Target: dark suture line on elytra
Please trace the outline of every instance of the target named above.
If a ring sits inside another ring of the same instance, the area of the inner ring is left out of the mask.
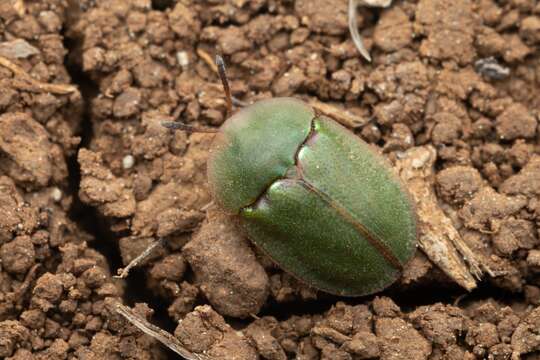
[[[311,138],[316,135],[315,124],[315,120],[317,116],[311,120],[311,129],[308,135],[302,144],[298,148],[294,157],[300,184],[310,191],[314,193],[318,196],[356,229],[361,234],[365,237],[368,241],[385,259],[388,263],[400,271],[403,271],[403,266],[397,257],[392,252],[376,235],[372,233],[363,225],[356,220],[349,212],[349,211],[334,201],[326,194],[322,191],[318,189],[312,184],[304,179],[302,167],[299,160],[299,155],[301,150]]]
[[[356,229],[360,233],[364,236],[373,247],[377,249],[389,264],[401,271],[403,270],[403,266],[399,260],[391,251],[376,235],[371,233],[366,227],[353,218],[349,211],[335,202],[326,194],[318,189],[307,181],[303,179],[298,182],[309,191],[313,192],[318,196]]]

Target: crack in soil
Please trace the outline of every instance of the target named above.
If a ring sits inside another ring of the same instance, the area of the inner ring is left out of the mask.
[[[110,229],[110,225],[104,216],[102,216],[96,208],[82,202],[79,195],[81,176],[80,166],[77,160],[78,151],[83,148],[88,148],[94,136],[91,119],[91,111],[92,101],[99,93],[98,87],[82,70],[78,65],[78,61],[69,62],[67,56],[65,65],[73,83],[79,87],[84,103],[80,133],[81,141],[75,154],[67,159],[68,165],[68,172],[69,190],[73,198],[73,203],[68,215],[70,219],[86,232],[92,235],[94,240],[88,243],[88,247],[94,249],[103,255],[107,261],[113,275],[123,264],[118,246],[118,241],[122,234],[116,234]],[[146,275],[143,270],[134,268],[130,273],[128,277],[124,279],[125,289],[123,300],[125,304],[132,306],[138,303],[147,303],[154,311],[152,322],[169,332],[173,332],[176,325],[168,315],[167,310],[167,304],[150,290],[146,285]],[[75,46],[72,40],[64,36],[64,45],[70,54],[74,50]],[[166,348],[168,359],[179,359],[177,355],[170,350]]]

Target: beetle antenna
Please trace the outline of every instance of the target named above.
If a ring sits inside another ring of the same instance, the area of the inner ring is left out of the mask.
[[[219,132],[219,130],[211,128],[204,128],[190,125],[182,122],[170,121],[162,121],[161,124],[164,127],[173,130],[181,130],[189,132],[200,133],[215,133]]]
[[[222,57],[218,54],[217,56],[216,54],[216,64],[218,69],[218,73],[223,85],[226,97],[227,103],[227,107],[228,115],[232,114],[232,98],[228,79],[227,77],[225,63]]]

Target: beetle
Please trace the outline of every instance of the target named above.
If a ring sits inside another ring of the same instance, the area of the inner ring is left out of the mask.
[[[302,101],[292,98],[273,98],[260,101],[243,108],[228,118],[217,132],[212,145],[207,165],[207,177],[213,199],[222,210],[234,216],[250,240],[284,270],[301,281],[319,290],[342,296],[362,296],[380,291],[394,282],[400,275],[404,266],[413,256],[417,242],[417,222],[415,208],[405,187],[384,157],[353,133],[335,121],[319,113]],[[232,109],[232,102],[223,59],[218,56],[216,60],[226,95],[229,114]],[[215,132],[210,129],[196,129],[177,121],[162,124],[169,129]]]

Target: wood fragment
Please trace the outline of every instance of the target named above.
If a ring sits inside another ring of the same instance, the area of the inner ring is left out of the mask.
[[[130,308],[117,302],[114,307],[116,311],[132,324],[144,333],[157,340],[176,353],[188,360],[214,360],[207,355],[194,353],[185,348],[181,342],[175,337],[169,333],[150,323],[145,319],[137,314]]]
[[[0,65],[8,69],[14,74],[14,78],[12,80],[11,85],[20,90],[31,92],[49,92],[55,94],[66,95],[78,91],[76,86],[68,84],[59,84],[45,83],[35,79],[31,76],[22,68],[3,56],[0,56]]]
[[[476,281],[482,277],[484,267],[480,260],[465,243],[449,218],[438,205],[436,196],[430,182],[434,175],[433,165],[436,159],[436,150],[431,146],[409,148],[396,163],[396,169],[407,185],[416,205],[419,223],[419,245],[432,262],[438,266],[441,270],[462,287],[469,291],[473,290],[477,285]]]
[[[354,129],[360,127],[364,125],[368,122],[368,119],[358,116],[347,110],[337,106],[331,104],[325,103],[313,98],[308,100],[308,104],[312,106],[315,110],[335,120],[344,126],[350,129]]]
[[[156,248],[164,245],[164,240],[161,238],[156,241],[152,243],[136,257],[124,268],[119,268],[117,271],[118,275],[112,276],[115,278],[123,279],[128,276],[131,269],[137,266],[143,262]]]

